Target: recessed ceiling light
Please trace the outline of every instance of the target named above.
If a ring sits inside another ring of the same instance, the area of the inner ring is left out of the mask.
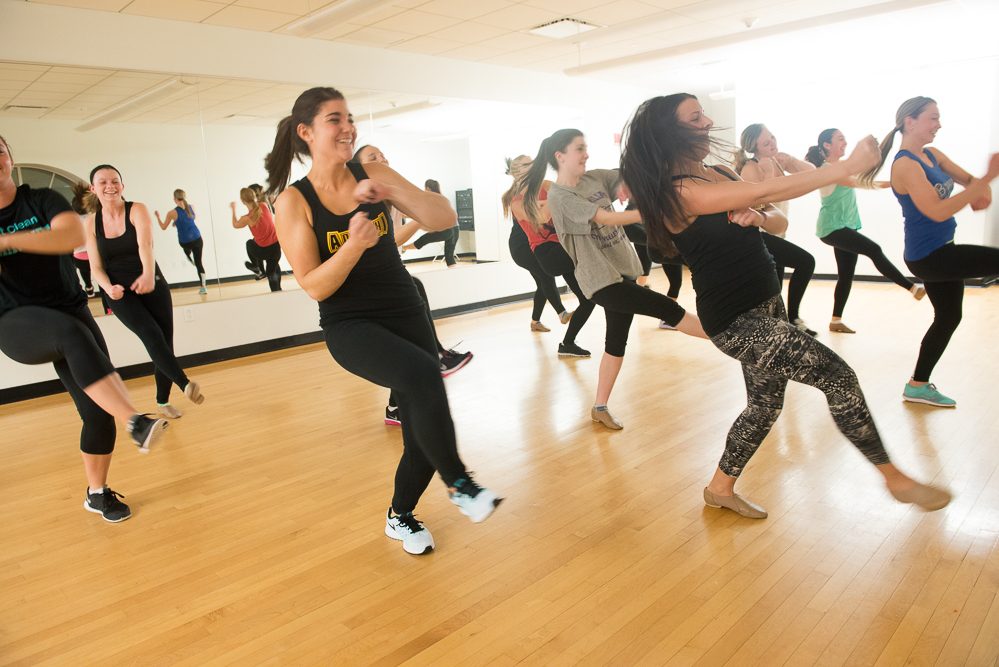
[[[554,39],[560,39],[600,28],[605,26],[590,23],[577,19],[568,17],[549,22],[525,31],[524,32]]]

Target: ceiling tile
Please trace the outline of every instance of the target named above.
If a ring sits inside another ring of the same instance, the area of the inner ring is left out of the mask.
[[[120,11],[122,13],[174,20],[193,22],[201,22],[222,9],[219,4],[202,0],[134,0]]]
[[[481,45],[497,49],[504,52],[510,52],[549,44],[553,42],[551,39],[521,32],[514,32],[480,42]]]
[[[476,0],[472,1],[466,0],[432,0],[419,6],[421,11],[464,20],[472,19],[488,13],[509,7],[516,3],[506,0]]]
[[[79,84],[90,85],[97,83],[107,78],[109,72],[97,73],[91,73],[91,70],[84,70],[82,69],[78,72],[59,72],[53,71],[47,72],[38,78],[38,82]]]
[[[434,36],[420,36],[414,38],[390,47],[393,50],[397,50],[428,55],[436,55],[440,53],[460,47],[463,43],[444,39],[440,39]]]
[[[7,61],[5,62],[0,62],[0,73],[8,71],[29,71],[39,73],[43,73],[52,69],[50,66],[44,65],[39,65]]]
[[[509,30],[503,28],[470,21],[465,21],[450,27],[431,33],[426,37],[436,38],[458,42],[460,44],[470,44],[507,34],[511,34]]]
[[[204,24],[216,25],[249,30],[270,31],[297,20],[297,15],[253,8],[232,6],[228,6],[204,20]]]
[[[327,40],[335,40],[359,30],[365,26],[348,23],[334,26],[312,36],[311,38]],[[282,32],[286,31],[286,26],[277,32]]]
[[[130,0],[29,0],[32,2],[40,4],[46,4],[88,9],[117,12],[123,9],[129,4]]]
[[[61,103],[73,97],[74,93],[62,92],[38,91],[24,90],[15,97],[19,104],[26,100],[31,100],[34,102],[44,102],[48,103],[57,102]]]
[[[617,0],[595,8],[577,12],[574,17],[608,26],[649,16],[661,12],[660,8],[635,0]]]
[[[385,30],[392,30],[400,32],[405,32],[415,35],[425,35],[459,23],[459,19],[445,17],[416,10],[409,10],[377,23],[373,27]]]
[[[477,61],[485,58],[498,56],[503,54],[504,50],[477,45],[466,45],[439,55],[443,57],[465,60]]]
[[[774,2],[755,0],[705,0],[698,3],[674,9],[676,13],[702,21],[710,20],[747,12],[751,14],[764,6],[778,3]]]
[[[44,70],[32,70],[11,69],[7,70],[3,70],[0,74],[5,80],[14,81],[32,82],[38,79],[44,74]]]
[[[701,0],[641,0],[644,2],[658,7],[662,9],[668,10],[700,4]],[[822,0],[828,3],[834,0]]]
[[[607,4],[608,0],[526,0],[522,4],[537,8],[555,12],[563,16],[574,16],[578,12],[593,8],[603,4]]]
[[[373,47],[387,47],[412,38],[415,34],[411,33],[404,33],[372,27],[364,27],[356,31],[337,39],[337,41]]]
[[[352,19],[352,23],[359,25],[370,26],[397,15],[405,11],[405,9],[393,5],[371,13]]]
[[[313,12],[318,11],[318,2],[307,0],[237,0],[230,5],[234,7],[242,7],[294,14],[298,17],[305,17],[310,11],[310,6]]]
[[[69,83],[61,83],[41,81],[37,81],[30,84],[25,90],[33,92],[46,92],[69,93],[76,94],[87,89],[91,86],[86,83],[79,83],[75,84]]]
[[[517,51],[481,60],[480,62],[494,65],[510,67],[520,67],[526,64],[537,61],[541,59],[536,55],[528,53],[524,51]]]
[[[512,31],[517,31],[531,28],[563,17],[564,14],[521,4],[496,11],[477,18],[475,22],[506,28]]]

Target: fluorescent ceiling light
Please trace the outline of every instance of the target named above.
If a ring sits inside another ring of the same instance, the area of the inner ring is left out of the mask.
[[[597,29],[603,27],[598,25],[593,24],[570,17],[567,17],[546,23],[526,31],[528,33],[554,39],[560,39],[580,34],[588,31]]]
[[[190,90],[197,83],[189,83],[179,79],[174,79],[140,96],[112,108],[91,118],[75,129],[81,132],[85,132],[151,107],[168,99],[182,92]]]
[[[372,120],[375,120],[436,107],[442,104],[439,102],[432,102],[426,101],[389,109],[371,114],[367,117]],[[358,120],[364,120],[363,116]]]
[[[288,26],[288,31],[294,35],[302,37],[308,37],[334,26],[369,14],[393,4],[399,0],[343,0],[331,7],[312,16],[303,19]]]

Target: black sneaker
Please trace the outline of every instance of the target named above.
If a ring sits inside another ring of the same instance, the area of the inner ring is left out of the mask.
[[[117,499],[124,496],[115,492],[105,485],[102,493],[90,493],[88,488],[84,505],[84,509],[90,512],[102,514],[103,518],[109,522],[115,523],[123,521],[129,518],[131,514],[129,507]]]
[[[165,419],[155,418],[142,414],[135,414],[127,425],[127,430],[131,434],[133,442],[137,445],[142,452],[148,451],[149,447],[157,442],[169,424]]]
[[[387,406],[385,412],[385,424],[392,425],[401,425],[398,407]]]
[[[576,357],[587,358],[591,356],[590,352],[580,347],[574,343],[564,344],[566,343],[560,343],[558,347],[558,356]]]
[[[460,353],[452,349],[444,351],[441,355],[440,363],[442,376],[446,377],[459,370],[469,362],[473,358],[472,352]]]
[[[244,266],[253,273],[256,281],[262,280],[266,277],[264,273],[260,271],[258,267],[254,264],[248,261],[244,262]]]

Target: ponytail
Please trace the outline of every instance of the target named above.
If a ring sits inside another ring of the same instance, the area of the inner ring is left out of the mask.
[[[186,198],[186,192],[181,189],[176,189],[173,194],[174,198],[182,202],[184,210],[189,217],[193,219],[195,217],[193,209],[187,201]]]
[[[764,127],[763,123],[755,123],[746,127],[743,131],[740,137],[740,147],[733,150],[733,170],[740,175],[744,167],[751,159],[747,153],[755,153],[757,149],[757,141]]]
[[[806,161],[812,164],[817,168],[822,167],[825,162],[826,157],[828,157],[828,151],[824,148],[824,144],[831,142],[837,128],[829,128],[819,133],[817,141],[817,145],[810,147],[805,157]]]
[[[917,118],[929,104],[935,104],[935,100],[927,97],[915,97],[903,102],[897,111],[895,127],[884,139],[880,144],[881,160],[875,167],[857,177],[857,186],[871,189],[875,188],[874,181],[877,175],[883,167],[888,155],[892,150],[895,134],[899,132],[904,134],[905,122],[906,118]]]
[[[308,144],[298,135],[297,129],[299,125],[311,126],[321,107],[325,102],[345,99],[341,92],[331,87],[316,87],[303,92],[296,100],[291,114],[279,122],[272,151],[265,157],[264,163],[268,176],[267,194],[278,194],[286,188],[289,182],[292,164],[295,159],[304,164],[303,156],[310,155]]]
[[[549,166],[557,172],[559,167],[554,153],[564,152],[576,137],[583,136],[582,132],[576,129],[560,129],[542,142],[539,151],[526,175],[521,177],[526,185],[526,190],[523,195],[525,212],[529,221],[536,229],[547,221],[540,219],[540,208],[538,202],[540,190]]]
[[[250,210],[248,216],[253,222],[255,224],[259,221],[261,214],[261,208],[257,194],[251,187],[247,187],[240,190],[240,198],[243,203],[247,205]]]
[[[502,195],[501,200],[504,218],[510,215],[510,208],[514,199],[524,187],[523,177],[527,170],[524,166],[523,159],[530,160],[530,156],[524,155],[520,155],[513,159],[505,158],[506,165],[507,167],[505,173],[513,177],[513,181],[510,188]]]
[[[73,197],[71,202],[71,206],[76,213],[82,216],[95,212],[97,201],[96,195],[90,191],[86,183],[80,181],[72,183],[71,190]]]

